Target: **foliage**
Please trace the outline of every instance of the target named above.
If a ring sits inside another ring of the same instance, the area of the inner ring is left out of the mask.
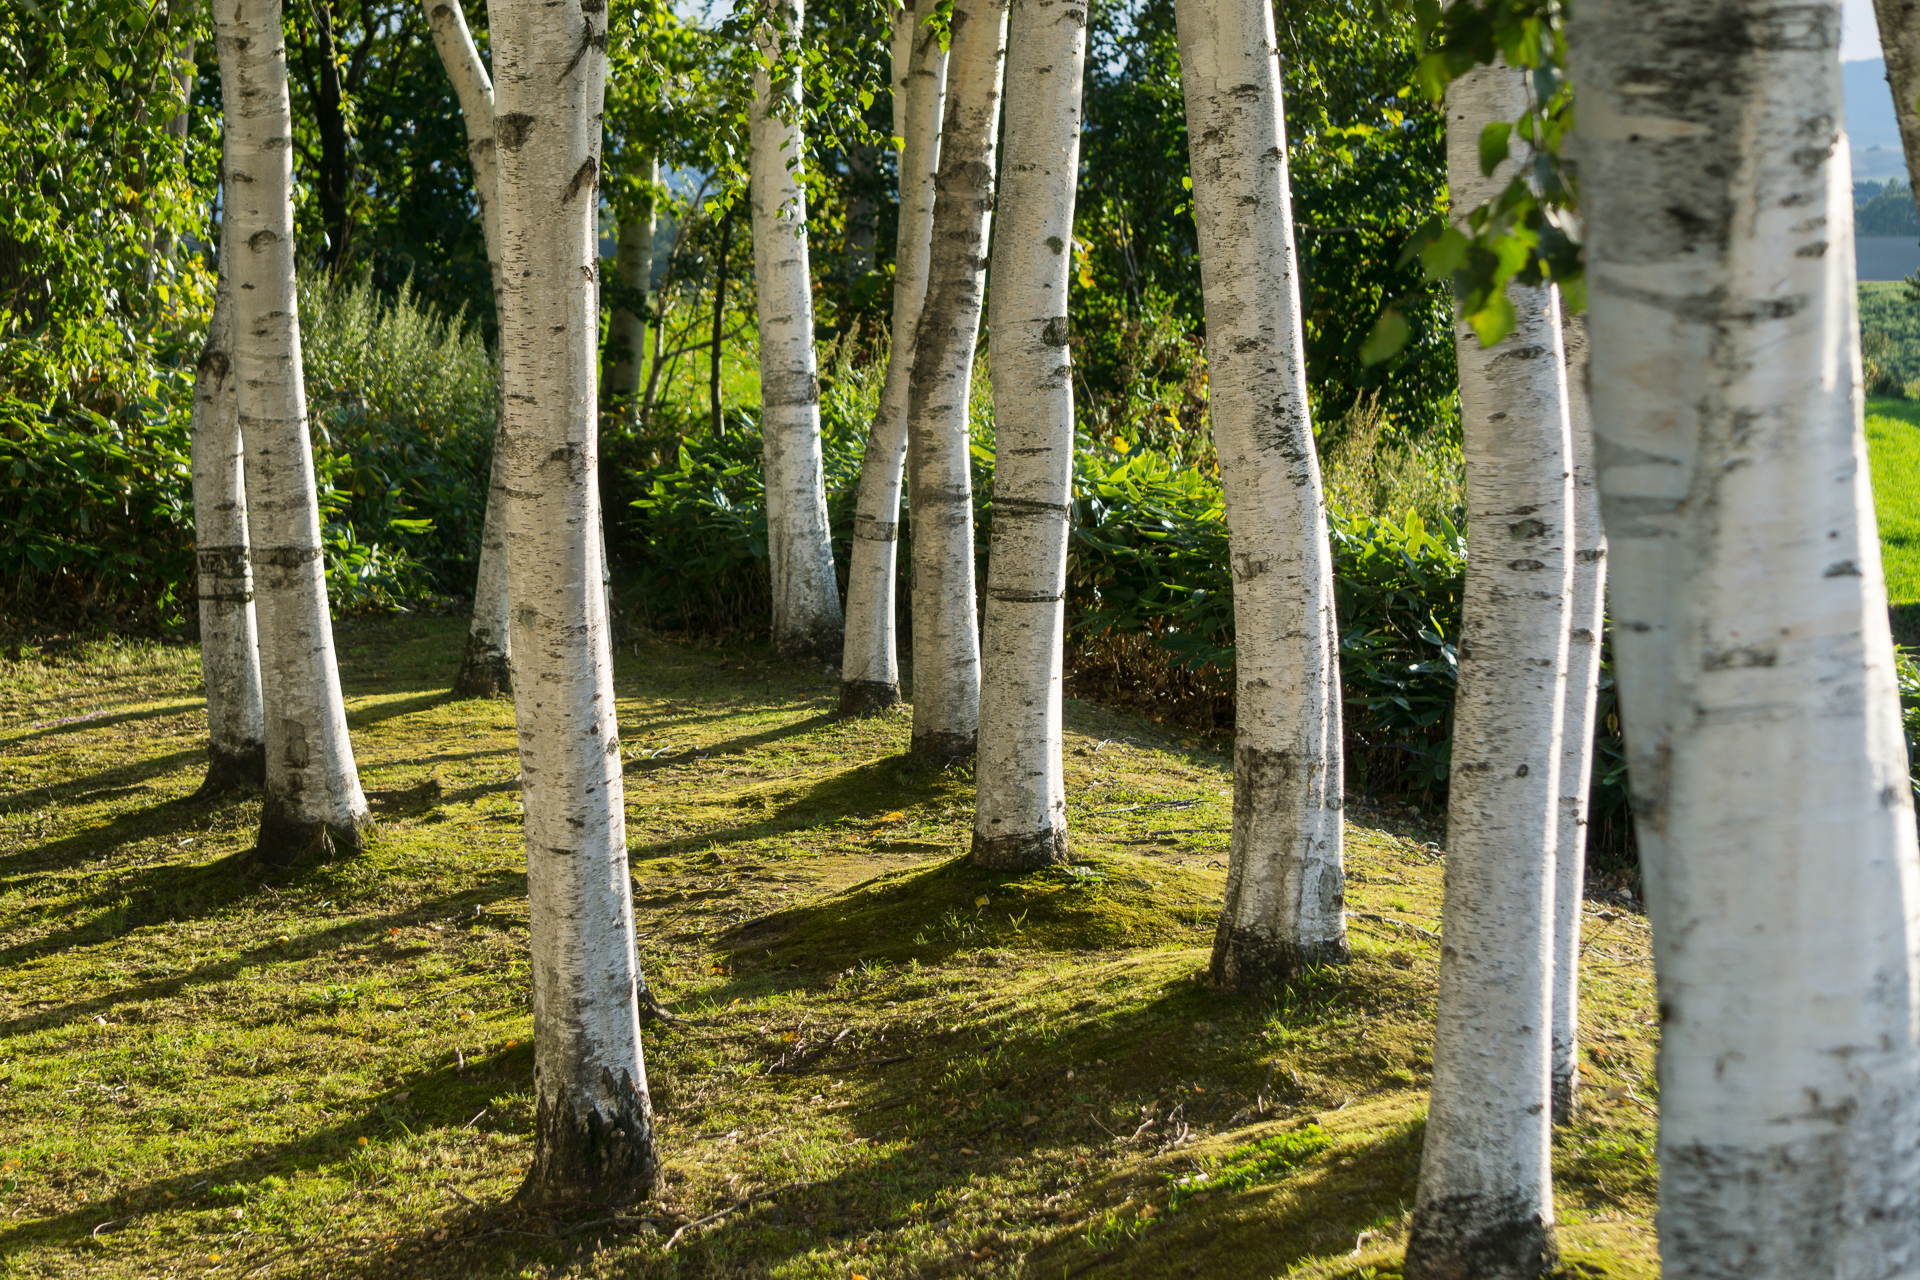
[[[304,283],[301,291],[303,355],[318,486],[328,548],[329,591],[336,612],[391,608],[429,597],[470,595],[487,499],[496,408],[493,361],[465,316],[446,317],[416,298],[406,282],[392,300],[383,300],[370,278],[352,282]]]
[[[1397,434],[1410,437],[1451,423],[1456,415],[1451,321],[1446,291],[1424,281],[1418,264],[1400,262],[1408,237],[1444,205],[1443,116],[1405,88],[1418,52],[1415,22],[1355,0],[1328,4],[1289,0],[1276,8],[1276,29],[1286,73],[1286,115],[1310,385],[1316,420],[1337,421],[1365,394],[1378,401]],[[1192,459],[1205,458],[1205,384],[1197,242],[1188,195],[1167,179],[1189,167],[1172,0],[1132,0],[1092,11],[1075,250],[1074,343],[1082,424],[1102,438],[1113,432]],[[1406,328],[1393,358],[1367,362],[1362,349],[1375,318],[1390,303]]]
[[[1901,282],[1863,282],[1858,285],[1859,317],[1864,362],[1874,367],[1866,371],[1869,396],[1905,396],[1907,384],[1920,384],[1920,301],[1916,301]]]
[[[1916,207],[1913,191],[1907,184],[1894,180],[1883,185],[1869,182],[1855,183],[1855,234],[1863,236],[1920,236],[1920,207]]]
[[[1561,0],[1461,0],[1443,7],[1438,0],[1392,0],[1389,8],[1413,12],[1424,52],[1413,78],[1421,93],[1436,104],[1443,100],[1448,84],[1474,68],[1500,61],[1529,73],[1530,101],[1518,120],[1488,122],[1477,141],[1482,175],[1491,176],[1509,159],[1515,162],[1505,187],[1480,207],[1433,218],[1408,245],[1404,258],[1420,257],[1430,280],[1451,280],[1461,315],[1486,347],[1504,338],[1518,318],[1504,290],[1510,280],[1531,286],[1555,283],[1570,311],[1584,310],[1584,276],[1577,215],[1578,195],[1573,167],[1561,153],[1573,126],[1573,88],[1564,76],[1566,7]],[[1404,346],[1409,326],[1397,313],[1384,312],[1369,343],[1369,357],[1387,359]]]
[[[149,394],[128,402],[110,415],[64,396],[44,405],[0,397],[0,613],[50,630],[109,620],[126,629],[150,630],[177,617],[189,598],[193,567],[186,413],[188,375],[176,371],[157,380]]]
[[[194,48],[193,6],[126,0],[100,0],[84,4],[22,4],[0,8],[0,142],[7,200],[0,202],[0,343],[35,337],[81,366],[96,365],[135,346],[174,300],[184,262],[178,250],[182,233],[196,227],[216,158],[209,132],[191,128],[182,100],[183,56]]]

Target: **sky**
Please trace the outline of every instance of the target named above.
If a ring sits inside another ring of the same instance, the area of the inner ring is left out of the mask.
[[[1843,0],[1842,45],[1842,61],[1875,59],[1882,56],[1879,44],[1872,0]]]

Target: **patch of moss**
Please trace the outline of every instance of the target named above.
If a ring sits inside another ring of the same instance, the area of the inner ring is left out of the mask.
[[[977,868],[964,856],[877,876],[837,894],[744,923],[721,939],[741,964],[754,964],[756,956],[771,964],[833,970],[864,961],[940,963],[962,952],[1001,949],[1071,952],[1191,945],[1212,935],[1215,897],[1206,881],[1179,868],[1113,854],[1034,872],[1000,872]]]

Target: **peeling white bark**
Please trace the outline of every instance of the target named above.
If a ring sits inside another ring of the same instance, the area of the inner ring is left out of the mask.
[[[196,371],[190,430],[191,467],[195,513],[196,571],[202,670],[207,692],[210,767],[198,795],[212,797],[259,785],[265,778],[265,734],[241,441],[238,420],[232,332],[233,299],[228,267],[232,247],[223,218],[216,299]]]
[[[1743,0],[1690,4],[1582,0],[1568,35],[1582,101],[1576,133],[1586,222],[1597,478],[1608,536],[1614,649],[1662,1008],[1659,1236],[1665,1275],[1676,1280],[1892,1280],[1920,1268],[1920,1028],[1916,1028],[1915,944],[1920,872],[1863,430],[1847,147],[1842,134],[1838,3],[1779,8]]]
[[[1263,0],[1177,0],[1176,12],[1206,315],[1210,407],[1230,536],[1234,586],[1237,704],[1234,823],[1227,888],[1212,959],[1213,978],[1228,987],[1250,988],[1284,978],[1308,966],[1345,960],[1342,761],[1337,629],[1322,485],[1310,424],[1283,114],[1283,87],[1270,8]]]
[[[802,0],[769,0],[756,37],[764,54],[785,78],[776,86],[766,65],[756,67],[750,118],[751,199],[762,402],[761,419],[773,608],[772,632],[774,652],[786,657],[839,654],[843,641],[843,625],[826,508],[805,197],[798,180],[805,145],[793,116],[799,109],[800,85],[797,72],[786,63],[781,46],[798,32],[802,17]]]
[[[1552,1116],[1555,1123],[1568,1123],[1573,1116],[1579,1084],[1578,988],[1582,905],[1584,898],[1588,813],[1605,598],[1606,544],[1594,481],[1592,424],[1588,392],[1588,353],[1584,319],[1562,314],[1562,333],[1566,359],[1567,402],[1572,479],[1570,494],[1573,558],[1569,613],[1569,635],[1554,886],[1554,942],[1552,1064]]]
[[[660,1174],[640,1039],[636,954],[624,825],[623,786],[598,526],[597,411],[596,183],[606,65],[604,9],[531,0],[493,0],[501,260],[502,446],[515,697],[525,807],[535,1049],[536,1150],[521,1196],[534,1200],[623,1199],[651,1192]]]
[[[979,742],[972,860],[988,867],[1031,868],[1066,860],[1068,853],[1061,738],[1064,605],[1075,426],[1068,339],[1070,270],[1081,127],[1087,17],[1085,0],[1012,0],[1006,66],[1006,141],[999,201],[1001,217],[993,248],[990,324],[996,441],[992,531],[982,639]]]
[[[1550,1068],[1555,871],[1570,578],[1568,419],[1558,301],[1552,290],[1510,286],[1507,295],[1520,316],[1512,334],[1493,348],[1482,348],[1469,325],[1455,319],[1468,513],[1468,552],[1449,785],[1448,850],[1431,1101],[1405,1266],[1406,1280],[1533,1280],[1556,1265],[1550,1155]],[[1511,161],[1489,179],[1479,174],[1479,137],[1487,122],[1515,120],[1529,100],[1523,72],[1499,65],[1473,70],[1450,86],[1446,100],[1450,205],[1459,220],[1505,184]]]
[[[886,378],[864,456],[853,532],[840,703],[841,714],[865,715],[896,705],[900,701],[897,651],[895,586],[900,504],[906,449],[909,388],[917,327],[925,299],[948,55],[937,32],[924,25],[935,11],[935,0],[918,0],[912,7],[897,11],[893,28],[895,128],[904,145],[899,159],[900,207],[894,278],[892,333]]]
[[[916,334],[909,384],[907,472],[912,540],[913,718],[911,751],[916,758],[938,765],[974,754],[979,718],[979,641],[977,630],[968,409],[994,198],[997,139],[1007,35],[1007,0],[954,0],[947,81],[931,236],[926,297]]]
[[[422,0],[435,46],[460,102],[497,310],[501,291],[497,195],[497,166],[493,87],[486,67],[474,43],[459,0]],[[461,696],[488,697],[511,692],[508,608],[500,465],[500,427],[497,423],[469,634],[452,692]]]
[[[335,848],[357,851],[371,822],[355,769],[338,677],[322,561],[321,535],[305,403],[295,285],[291,163],[292,131],[279,0],[215,0],[213,6],[223,87],[225,187],[232,289],[237,413],[245,457],[245,488],[260,647],[267,759],[258,856],[276,864]]]

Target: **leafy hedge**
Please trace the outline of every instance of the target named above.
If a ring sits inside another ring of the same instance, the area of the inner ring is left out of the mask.
[[[1082,438],[1077,449],[1073,530],[1068,569],[1070,678],[1080,692],[1205,729],[1231,724],[1233,640],[1228,538],[1216,479],[1151,452],[1115,450]],[[1340,630],[1349,787],[1368,793],[1399,795],[1429,806],[1444,805],[1465,555],[1464,533],[1443,513],[1429,520],[1410,510],[1399,516],[1336,514],[1329,520]],[[627,501],[616,558],[630,573],[631,597],[641,621],[651,626],[707,632],[753,632],[764,628],[769,602],[758,434],[749,418],[738,414],[721,441],[694,430],[660,466],[633,465],[610,479],[611,497]],[[1595,849],[1626,848],[1624,767],[1609,678],[1603,675],[1593,799]],[[836,558],[844,572],[864,424],[843,411],[824,414],[826,467]],[[991,526],[992,435],[977,423],[974,468],[977,570],[983,575]],[[903,650],[910,646],[906,613],[910,544],[902,540],[898,597]]]
[[[195,334],[188,333],[161,350],[47,374],[52,362],[31,342],[8,343],[0,362],[0,616],[43,631],[103,626],[148,634],[189,624],[194,610],[192,501],[188,441]],[[401,607],[424,598],[469,594],[484,510],[495,408],[492,362],[470,327],[421,307],[406,291],[387,301],[364,283],[302,290],[303,343],[330,598],[337,613]]]

